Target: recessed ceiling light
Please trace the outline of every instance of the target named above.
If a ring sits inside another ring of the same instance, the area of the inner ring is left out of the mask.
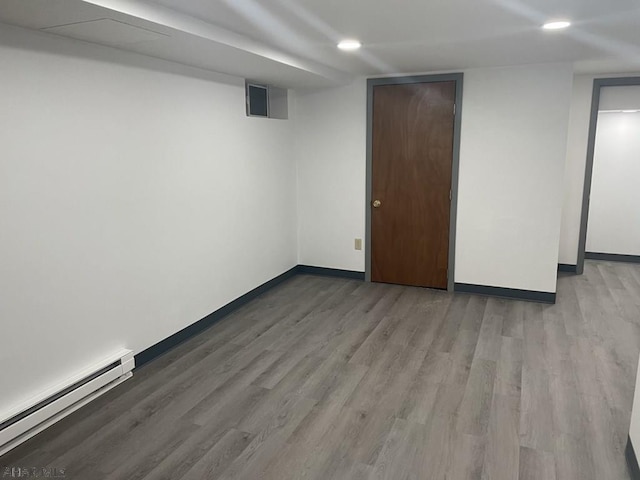
[[[546,23],[543,25],[543,29],[548,30],[557,30],[564,29],[570,26],[571,22],[563,20],[564,21],[555,21]]]
[[[636,110],[622,110],[622,113],[636,113],[640,112],[640,110],[634,109]]]
[[[360,49],[362,45],[360,41],[353,39],[347,39],[342,41],[336,46],[340,49],[346,51],[354,51]]]

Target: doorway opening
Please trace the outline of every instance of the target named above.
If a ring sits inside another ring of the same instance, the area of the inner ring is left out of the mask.
[[[594,79],[594,82],[584,185],[581,223],[578,249],[577,274],[583,274],[585,258],[640,263],[640,217],[637,213],[640,206],[640,192],[637,188],[637,179],[640,175],[640,77]]]

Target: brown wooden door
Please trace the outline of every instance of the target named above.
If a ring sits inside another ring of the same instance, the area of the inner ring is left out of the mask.
[[[450,217],[450,196],[453,153],[455,82],[446,82],[375,86],[373,94],[372,180],[371,265],[371,281],[447,289]]]

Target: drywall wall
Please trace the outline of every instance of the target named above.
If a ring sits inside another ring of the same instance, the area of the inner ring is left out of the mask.
[[[552,64],[511,68],[481,69],[467,71],[465,75],[462,126],[455,282],[547,292],[555,292],[563,182],[572,80],[572,71],[570,65]]]
[[[576,265],[581,218],[587,148],[591,106],[591,101],[594,75],[574,75],[568,132],[566,161],[563,194],[563,204],[558,263],[572,265]]]
[[[640,109],[640,85],[631,85],[627,86],[616,86],[602,87],[600,93],[599,110],[627,110]]]
[[[572,76],[571,66],[562,64],[509,68],[473,69],[465,72],[463,102],[459,200],[455,282],[550,292],[555,291],[562,190]],[[360,79],[347,87],[296,93],[296,137],[294,149],[298,167],[299,262],[315,265],[364,271],[364,256],[353,249],[353,238],[364,236],[365,220],[366,116],[366,79]]]
[[[0,365],[0,413],[70,376],[86,365],[99,360],[119,348],[131,348],[136,353],[178,331],[296,264],[295,164],[291,151],[291,122],[245,117],[244,79],[212,75],[144,57],[2,25],[0,32],[0,277]]]
[[[577,258],[581,218],[589,127],[594,78],[627,77],[640,75],[640,73],[622,73],[620,74],[585,75],[575,75],[573,81],[573,88],[571,100],[571,108],[567,146],[567,154],[564,187],[564,194],[559,253],[559,263],[574,265],[577,263]],[[616,102],[615,93],[611,100],[605,99],[605,102]]]
[[[587,234],[586,252],[591,252],[634,255],[640,255],[640,190],[637,183],[640,178],[640,112],[634,113],[600,113],[597,127]]]
[[[364,271],[364,250],[354,250],[354,238],[365,238],[366,115],[366,80],[360,79],[349,86],[305,92],[295,92],[295,151],[298,173],[298,205],[299,253],[298,260],[300,264],[359,271]]]

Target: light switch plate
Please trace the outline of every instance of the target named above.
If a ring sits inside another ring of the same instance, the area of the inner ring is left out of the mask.
[[[358,238],[356,238],[355,241],[355,250],[362,250],[362,239]]]

